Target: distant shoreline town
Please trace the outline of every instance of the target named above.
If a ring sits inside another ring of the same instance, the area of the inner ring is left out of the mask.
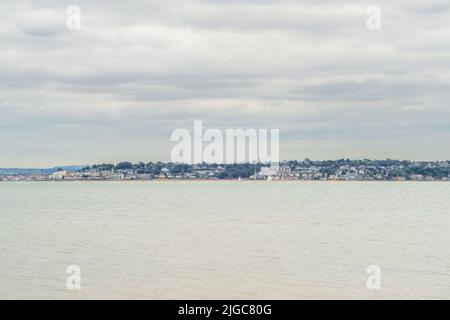
[[[116,164],[99,164],[88,166],[57,167],[50,169],[0,169],[0,181],[119,181],[142,180],[288,180],[350,181],[450,181],[450,161],[439,161],[377,160],[352,160],[348,159],[317,161],[306,159],[302,161],[283,161],[276,165],[262,163],[228,164],[183,164],[156,162],[144,163],[123,162]]]

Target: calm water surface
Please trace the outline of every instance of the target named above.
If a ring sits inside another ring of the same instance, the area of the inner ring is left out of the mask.
[[[0,298],[84,299],[89,298],[185,299],[190,298],[249,298],[253,299],[364,298],[450,298],[450,183],[326,182],[197,182],[60,182],[0,183]],[[82,274],[81,291],[71,291],[66,288],[66,267],[73,264],[80,266]],[[381,269],[381,290],[369,291],[366,286],[368,265],[378,265]]]

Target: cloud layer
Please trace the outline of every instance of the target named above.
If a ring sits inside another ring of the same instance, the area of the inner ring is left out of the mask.
[[[80,0],[70,3],[53,0],[15,1],[0,2],[0,151],[0,166],[47,166],[61,164],[103,162],[169,160],[171,146],[170,133],[178,127],[191,128],[194,120],[202,120],[212,128],[279,128],[281,132],[281,158],[333,158],[348,157],[369,158],[450,159],[450,23],[450,2],[438,0],[423,1],[413,0],[376,1],[382,12],[382,30],[368,30],[366,9],[372,2],[342,0],[336,1],[206,0],[132,1]],[[69,4],[78,5],[82,10],[80,30],[68,30],[66,26],[66,9]]]

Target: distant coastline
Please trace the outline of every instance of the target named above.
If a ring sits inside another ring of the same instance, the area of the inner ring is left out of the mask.
[[[262,184],[269,183],[277,184],[292,183],[292,184],[299,183],[311,183],[311,182],[320,184],[333,183],[337,184],[352,183],[365,183],[369,182],[378,183],[394,183],[417,184],[438,183],[447,184],[450,180],[403,180],[405,181],[395,180],[303,180],[299,179],[295,180],[274,180],[270,181],[266,180],[257,180],[245,179],[241,180],[237,179],[162,179],[140,180],[82,180],[84,179],[76,180],[4,180],[0,179],[0,183],[37,183],[41,182],[46,183],[79,183],[77,182],[86,183],[99,183],[99,184],[111,182],[116,183],[160,183],[200,183],[205,182],[214,184],[217,183],[233,183],[233,182]]]
[[[181,181],[221,181],[225,180],[282,181],[450,181],[450,161],[434,161],[384,160],[355,160],[345,159],[317,161],[306,159],[301,161],[294,160],[281,162],[275,165],[267,163],[217,164],[183,164],[156,162],[143,163],[121,162],[117,164],[98,164],[87,166],[78,166],[56,167],[49,169],[0,169],[0,181],[147,181],[151,180],[158,181],[174,180]]]

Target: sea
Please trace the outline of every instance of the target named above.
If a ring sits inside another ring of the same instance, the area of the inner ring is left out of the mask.
[[[121,181],[117,182],[0,182],[0,299],[446,299],[450,298],[450,182],[444,182],[223,181]]]

